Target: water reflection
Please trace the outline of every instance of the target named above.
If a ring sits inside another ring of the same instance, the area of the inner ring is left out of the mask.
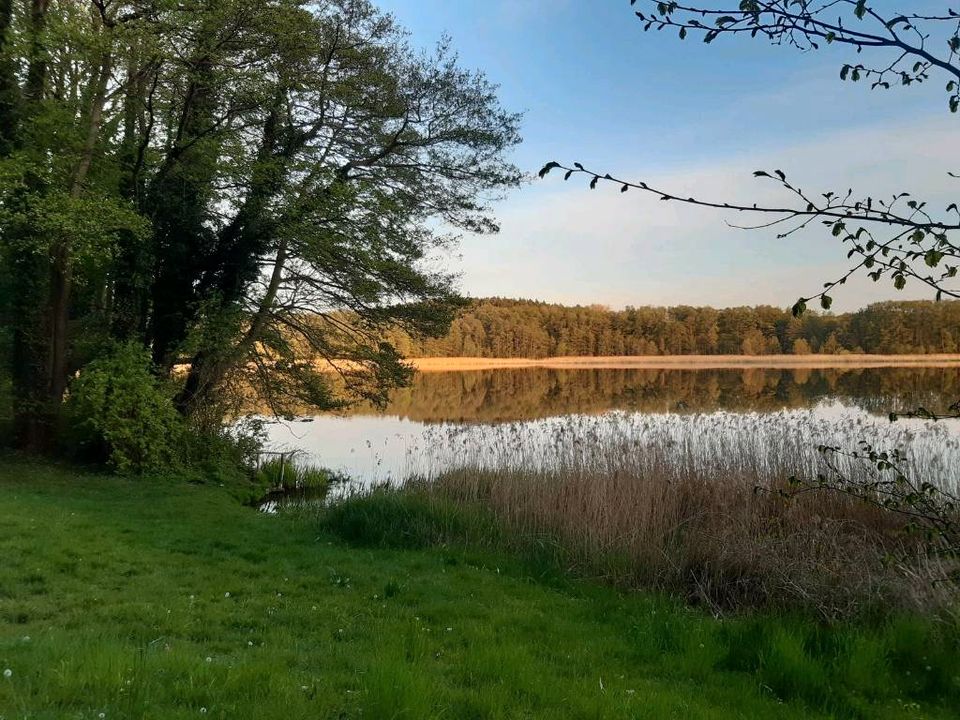
[[[546,471],[574,462],[599,462],[612,443],[639,452],[671,458],[679,473],[721,467],[733,473],[746,468],[767,476],[816,472],[818,460],[814,447],[821,443],[853,445],[862,437],[882,446],[908,449],[913,469],[930,479],[951,483],[960,457],[960,427],[957,423],[887,422],[886,415],[892,408],[945,407],[960,396],[960,370],[952,368],[817,370],[554,370],[537,368],[422,374],[382,412],[370,407],[354,408],[349,414],[317,416],[308,423],[281,423],[269,428],[273,446],[300,449],[310,460],[365,482],[398,481],[411,474],[431,476],[463,465]]]
[[[421,422],[509,422],[575,414],[594,414],[609,411],[704,413],[718,411],[768,411],[813,407],[825,400],[835,400],[884,416],[893,409],[925,407],[945,407],[960,397],[960,368],[775,369],[752,368],[743,370],[613,369],[563,369],[531,368],[418,374],[411,387],[396,392],[390,405],[382,412],[368,406],[355,408],[350,415],[391,415]]]

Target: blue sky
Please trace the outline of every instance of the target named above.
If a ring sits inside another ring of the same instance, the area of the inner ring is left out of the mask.
[[[780,166],[805,186],[827,190],[854,186],[874,195],[908,189],[946,206],[947,170],[960,168],[960,144],[940,80],[924,87],[871,93],[865,85],[840,82],[840,65],[856,59],[852,52],[832,47],[817,53],[802,53],[756,40],[721,38],[709,46],[691,38],[681,42],[672,31],[644,33],[626,0],[378,0],[411,34],[412,44],[427,47],[449,33],[465,67],[479,69],[500,86],[504,106],[524,112],[523,143],[514,153],[515,163],[532,174],[549,160],[579,161],[619,176],[658,182],[705,197],[776,198],[751,176],[751,169]],[[503,229],[497,237],[465,237],[458,256],[444,260],[462,275],[461,288],[471,296],[497,295],[615,306],[653,304],[789,304],[844,269],[844,251],[821,232],[777,242],[772,231],[745,232],[727,227],[724,215],[676,207],[610,188],[590,192],[554,177],[522,188],[496,208]],[[926,297],[919,289],[902,293],[870,283],[854,283],[835,299],[837,309],[848,309],[886,297]],[[900,0],[899,7],[943,6],[950,3]],[[874,6],[898,6],[889,0],[878,0]]]

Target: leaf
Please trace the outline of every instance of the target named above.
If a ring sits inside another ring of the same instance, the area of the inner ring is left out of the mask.
[[[804,314],[807,308],[806,301],[804,298],[800,298],[792,307],[792,313],[793,317],[798,318]]]
[[[591,190],[597,189],[596,188],[599,180],[599,176],[594,176],[591,181],[589,186]]]
[[[557,162],[548,162],[539,172],[539,178],[542,179],[546,177],[553,169],[560,167],[560,164]]]
[[[926,265],[932,268],[937,267],[944,256],[945,255],[941,252],[931,249],[925,254],[924,259]]]
[[[833,300],[830,296],[826,295],[822,295],[820,301],[821,307],[825,310],[830,310],[831,306],[832,306]]]

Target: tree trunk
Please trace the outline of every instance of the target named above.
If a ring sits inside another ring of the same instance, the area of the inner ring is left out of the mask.
[[[49,399],[52,407],[56,407],[62,400],[68,376],[68,325],[72,284],[71,238],[63,237],[54,249],[51,275],[50,329]],[[85,141],[70,188],[70,197],[75,200],[80,197],[90,169],[99,136],[112,62],[111,56],[108,51],[102,58],[88,119]]]

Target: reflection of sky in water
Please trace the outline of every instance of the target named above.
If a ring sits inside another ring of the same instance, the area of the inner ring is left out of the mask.
[[[270,449],[300,450],[300,458],[344,473],[363,483],[398,481],[410,475],[430,476],[467,465],[496,469],[554,470],[558,468],[599,467],[611,462],[610,447],[636,455],[636,467],[662,468],[665,461],[678,473],[703,471],[743,473],[747,476],[785,477],[791,474],[815,474],[821,467],[816,445],[830,444],[853,448],[861,438],[885,449],[900,448],[907,452],[912,470],[927,478],[953,484],[960,457],[960,423],[902,420],[896,423],[837,402],[822,402],[814,408],[761,413],[648,414],[616,411],[595,415],[572,414],[536,420],[494,424],[421,423],[393,416],[318,416],[307,422],[277,423],[268,426]]]

